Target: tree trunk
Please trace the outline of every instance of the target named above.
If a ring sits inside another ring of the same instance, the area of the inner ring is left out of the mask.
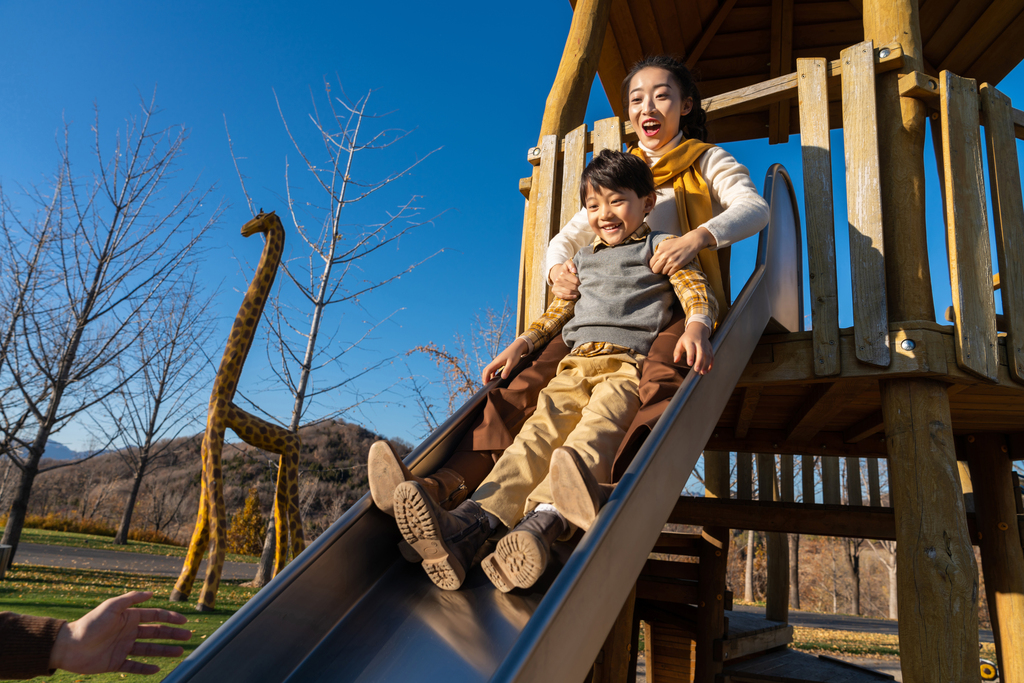
[[[145,470],[144,466],[140,466],[136,473],[133,483],[132,489],[127,500],[119,527],[113,542],[116,545],[126,545],[128,541],[128,535],[134,508],[137,500],[137,496],[140,489]]]
[[[888,570],[889,576],[889,618],[895,620],[899,619],[898,618],[897,576],[895,558],[895,554],[893,558],[893,563]]]
[[[796,610],[800,610],[800,603],[799,562],[799,548],[800,534],[789,534],[789,577],[790,585],[789,602],[791,607]]]
[[[0,544],[11,546],[7,569],[11,568],[16,554],[27,512],[28,503],[35,477],[38,472],[37,462],[39,458],[32,458],[21,472],[18,489],[14,500],[11,506],[7,523]]]
[[[753,594],[753,570],[756,532],[748,530],[747,552],[746,559],[744,589],[744,601],[749,603],[754,601]]]
[[[246,585],[251,587],[262,588],[273,578],[273,572],[276,546],[275,523],[272,515],[268,523],[263,548],[258,566],[258,570],[254,579]]]

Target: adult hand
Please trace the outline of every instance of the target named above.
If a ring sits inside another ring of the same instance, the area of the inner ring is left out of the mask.
[[[579,298],[579,289],[580,281],[577,276],[577,271],[575,265],[570,258],[565,263],[559,264],[551,268],[549,272],[549,279],[552,284],[552,292],[555,297],[565,300],[575,300]]]
[[[165,609],[131,607],[152,598],[152,592],[135,591],[107,600],[78,620],[65,624],[59,632],[50,657],[49,667],[84,674],[120,671],[135,674],[153,674],[160,670],[158,666],[130,660],[127,656],[179,657],[183,652],[183,647],[140,642],[139,639],[154,639],[188,641],[192,635],[189,630],[158,625],[152,623],[184,624],[187,620],[185,616]]]
[[[702,375],[708,374],[713,365],[713,352],[709,341],[710,331],[705,325],[699,322],[692,322],[687,325],[683,335],[681,335],[675,347],[673,356],[674,362],[680,363],[685,354],[687,365],[691,366],[693,370]]]
[[[496,371],[503,366],[501,373],[502,379],[506,379],[511,371],[516,366],[523,355],[528,352],[529,346],[525,339],[517,338],[503,351],[496,357],[484,368],[482,376],[482,383],[486,384],[496,376]]]
[[[653,272],[670,276],[692,261],[702,249],[717,246],[717,241],[708,229],[702,227],[690,232],[683,236],[664,240],[660,243],[649,263]]]

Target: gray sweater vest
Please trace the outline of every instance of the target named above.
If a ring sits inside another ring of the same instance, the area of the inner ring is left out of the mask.
[[[674,293],[668,277],[651,271],[649,261],[658,243],[671,235],[651,232],[644,240],[626,242],[612,247],[603,247],[595,253],[593,244],[582,248],[573,259],[581,282],[573,317],[563,326],[563,339],[572,349],[586,342],[607,342],[627,347],[646,356],[656,336],[671,318]]]

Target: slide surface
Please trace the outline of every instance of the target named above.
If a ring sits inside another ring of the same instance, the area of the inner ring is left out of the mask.
[[[396,547],[400,538],[394,520],[375,509],[367,494],[165,679],[170,682],[279,681],[303,682],[382,681],[581,681],[591,666],[712,431],[754,349],[769,324],[797,332],[802,320],[801,249],[798,213],[790,180],[782,166],[774,165],[766,176],[764,193],[772,208],[769,226],[760,233],[755,270],[714,336],[715,366],[704,378],[690,373],[592,527],[557,574],[545,577],[530,591],[498,592],[476,567],[461,590],[448,592],[435,588],[419,567],[402,559]],[[418,474],[441,467],[486,399],[483,390],[411,453],[407,461]]]

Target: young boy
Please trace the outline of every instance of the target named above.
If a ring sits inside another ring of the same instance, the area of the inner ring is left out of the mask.
[[[581,283],[577,302],[555,299],[541,318],[484,368],[484,384],[503,366],[502,377],[506,377],[522,356],[560,332],[572,351],[560,364],[557,374],[539,396],[537,408],[474,495],[450,512],[438,505],[418,481],[405,481],[394,488],[393,511],[402,535],[421,557],[423,568],[437,586],[451,591],[460,587],[478,549],[500,527],[512,529],[482,562],[487,577],[502,591],[532,586],[547,567],[550,545],[557,539],[570,537],[574,529],[554,505],[548,473],[553,450],[563,445],[580,459],[593,481],[609,483],[613,456],[639,406],[638,386],[642,365],[656,334],[670,320],[673,292],[687,313],[686,329],[674,351],[677,363],[685,353],[688,364],[703,375],[711,368],[712,354],[708,340],[718,307],[696,260],[671,277],[653,273],[648,264],[659,243],[672,235],[651,232],[644,220],[656,200],[653,176],[643,159],[622,152],[604,151],[582,173],[580,193],[596,240],[573,258]]]

